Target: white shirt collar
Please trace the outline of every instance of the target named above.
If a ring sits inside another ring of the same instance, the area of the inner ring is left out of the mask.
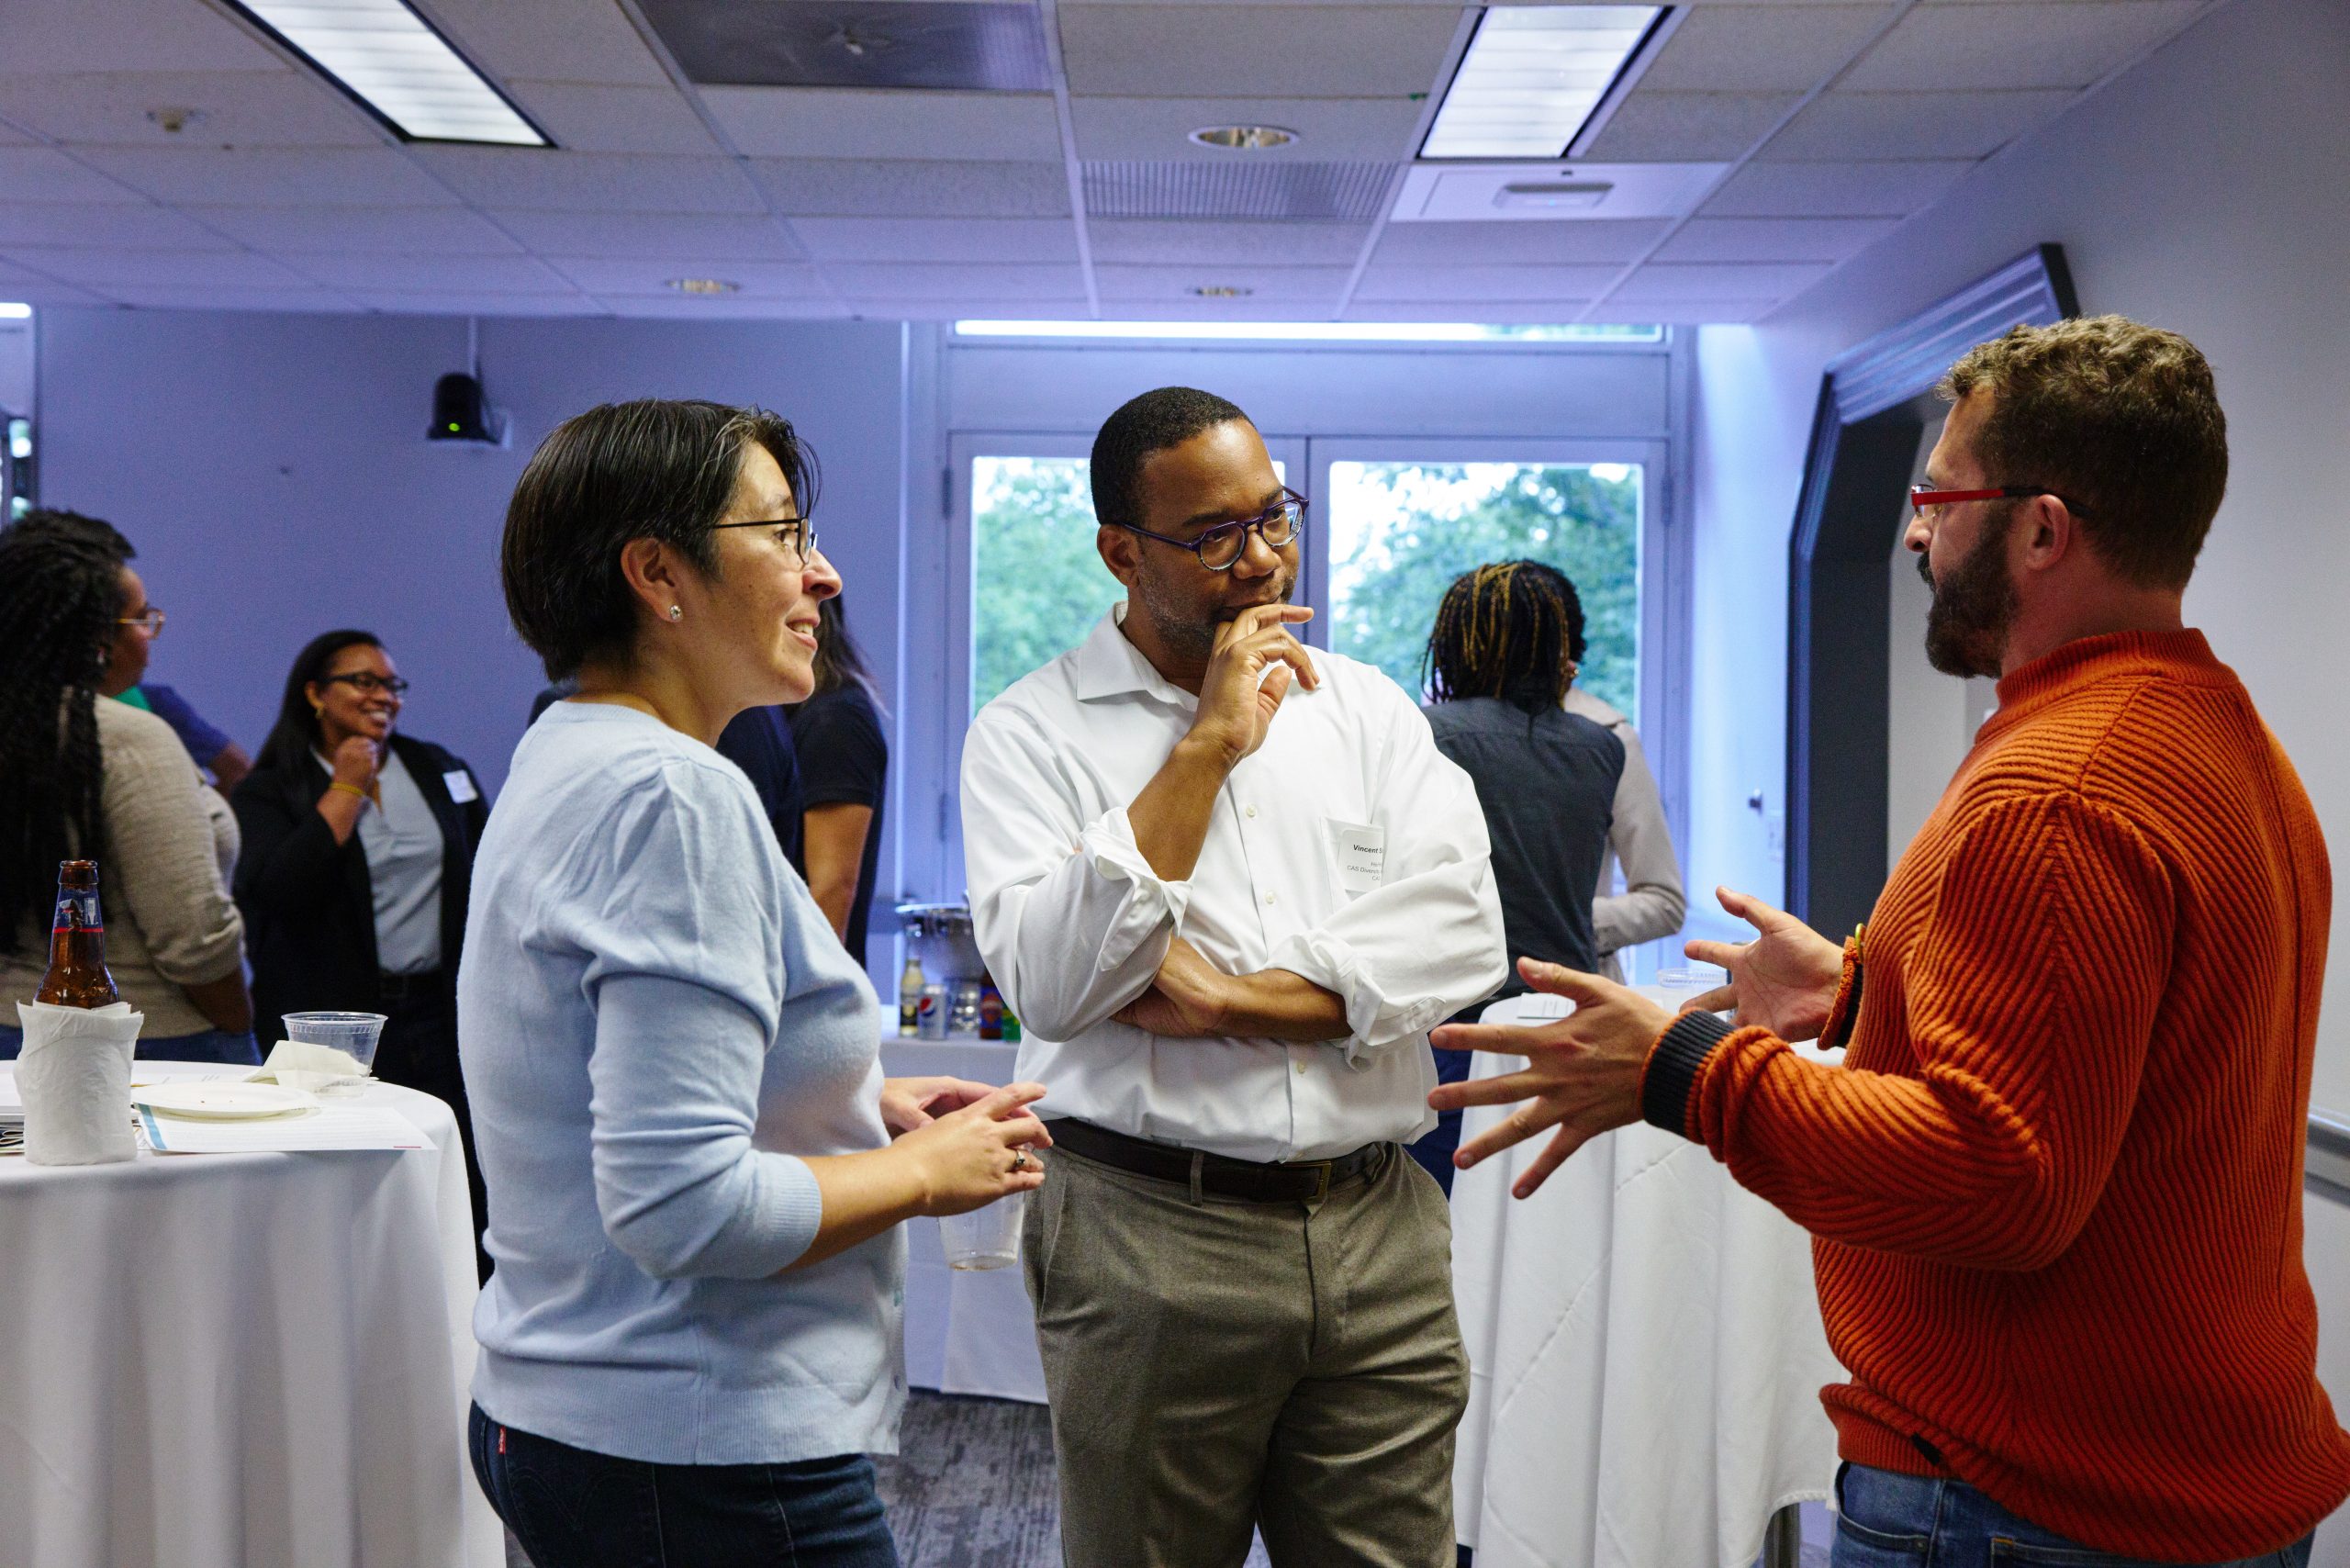
[[[1197,698],[1167,680],[1125,634],[1122,629],[1130,604],[1123,599],[1107,610],[1076,651],[1074,663],[1075,692],[1080,701],[1091,701],[1138,692],[1187,710],[1196,709]]]

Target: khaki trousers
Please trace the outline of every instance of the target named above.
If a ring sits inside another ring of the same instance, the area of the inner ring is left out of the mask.
[[[1059,1469],[1064,1562],[1071,1568],[1239,1568],[1257,1526],[1277,1568],[1450,1568],[1455,1560],[1451,1482],[1455,1428],[1466,1404],[1467,1369],[1451,1294],[1449,1212],[1434,1181],[1392,1145],[1378,1161],[1317,1202],[1249,1203],[1207,1196],[1055,1149],[1024,1219],[1024,1264],[1035,1313]]]

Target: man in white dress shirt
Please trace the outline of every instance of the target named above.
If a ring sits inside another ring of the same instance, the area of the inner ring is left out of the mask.
[[[1129,595],[1077,648],[1017,683],[978,715],[965,744],[962,787],[968,878],[979,947],[1026,1030],[1018,1071],[1046,1082],[1057,1155],[1027,1214],[1024,1249],[1060,1463],[1064,1557],[1075,1568],[1239,1565],[1257,1525],[1276,1564],[1367,1563],[1446,1568],[1454,1562],[1449,1470],[1467,1377],[1450,1292],[1449,1214],[1434,1182],[1399,1148],[1431,1126],[1429,1028],[1499,987],[1506,960],[1483,821],[1469,778],[1438,754],[1413,700],[1378,669],[1301,645],[1290,633],[1304,505],[1281,484],[1257,430],[1237,407],[1204,392],[1164,387],[1122,406],[1095,439],[1091,474],[1101,557]]]

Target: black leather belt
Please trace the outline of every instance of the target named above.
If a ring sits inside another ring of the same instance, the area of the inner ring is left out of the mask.
[[[384,1003],[396,1004],[435,995],[444,986],[443,970],[437,969],[408,974],[379,973],[379,998]]]
[[[1046,1122],[1056,1148],[1136,1174],[1188,1187],[1196,1180],[1202,1193],[1256,1202],[1319,1201],[1334,1187],[1369,1169],[1391,1146],[1378,1142],[1330,1159],[1271,1163],[1252,1162],[1130,1137],[1071,1118]]]

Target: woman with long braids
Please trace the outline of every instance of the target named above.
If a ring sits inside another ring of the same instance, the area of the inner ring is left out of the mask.
[[[121,702],[98,700],[119,627],[158,624],[136,574],[100,543],[34,529],[0,531],[0,1003],[32,999],[48,967],[47,928],[61,860],[89,857],[100,862],[109,968],[122,1000],[145,1016],[137,1053],[140,1058],[258,1064],[243,966],[241,923],[226,884],[237,848],[233,819],[205,805],[206,788],[185,749],[163,720]],[[0,1059],[15,1058],[23,1045],[11,1011],[0,1017]]]
[[[1627,757],[1624,744],[1606,728],[1562,707],[1576,673],[1583,617],[1578,598],[1565,577],[1546,564],[1521,560],[1481,566],[1452,583],[1440,604],[1426,657],[1431,705],[1426,710],[1439,751],[1472,776],[1485,816],[1510,964],[1508,980],[1496,998],[1524,992],[1516,960],[1527,957],[1587,972],[1598,967],[1592,905],[1608,844],[1615,799]],[[1460,1137],[1460,1113],[1449,1111],[1411,1150],[1449,1192]],[[1438,1052],[1439,1081],[1459,1082],[1471,1065],[1465,1053]],[[1472,1021],[1483,1004],[1453,1021]]]

